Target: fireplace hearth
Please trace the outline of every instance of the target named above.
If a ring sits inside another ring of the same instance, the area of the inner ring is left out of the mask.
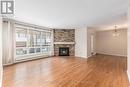
[[[59,50],[59,56],[69,56],[69,47],[60,47]]]

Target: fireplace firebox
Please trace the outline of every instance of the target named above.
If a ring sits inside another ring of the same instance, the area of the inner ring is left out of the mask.
[[[69,47],[60,47],[59,50],[59,56],[69,56]]]

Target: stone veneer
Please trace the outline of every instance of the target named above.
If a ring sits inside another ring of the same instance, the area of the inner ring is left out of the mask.
[[[75,30],[73,29],[54,29],[54,42],[75,42]],[[75,44],[54,44],[54,55],[57,56],[59,55],[59,47],[69,47],[69,52],[70,56],[74,56],[75,54]]]

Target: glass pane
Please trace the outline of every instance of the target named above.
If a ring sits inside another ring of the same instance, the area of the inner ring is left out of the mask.
[[[36,51],[37,53],[42,51],[41,50],[40,48],[36,48]]]
[[[44,53],[48,53],[50,50],[50,46],[45,46],[43,47],[42,48],[42,52]]]
[[[18,55],[22,55],[27,54],[27,50],[25,49],[16,49],[16,57]]]
[[[41,44],[41,33],[37,31],[34,33],[36,33],[35,46],[40,46]]]
[[[41,33],[39,31],[29,30],[29,47],[40,46],[41,42],[40,37],[41,39]]]
[[[34,47],[34,36],[35,36],[33,32],[35,32],[33,30],[29,30],[29,36],[28,34],[29,40],[29,47]]]
[[[46,33],[46,44],[49,45],[51,44],[51,33]]]
[[[30,48],[29,51],[29,53],[35,53],[35,48]]]
[[[25,29],[16,28],[16,47],[26,47],[27,41],[27,30]]]
[[[43,47],[46,43],[46,33],[44,32],[42,32],[41,37],[41,43]]]

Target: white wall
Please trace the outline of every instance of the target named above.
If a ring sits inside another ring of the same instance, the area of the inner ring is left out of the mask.
[[[93,56],[91,54],[92,51],[91,46],[91,35],[95,36],[94,37],[93,42],[94,40],[93,45],[94,45],[93,50],[94,54],[96,54],[96,31],[94,29],[88,28],[87,31],[87,57]]]
[[[75,56],[80,57],[87,58],[87,28],[82,28],[80,29],[75,29],[75,43],[76,41],[75,48]]]
[[[128,70],[129,82],[130,80],[130,0],[129,0],[128,13],[128,34],[127,32],[128,36],[127,34],[128,38],[128,53],[127,51],[128,56],[127,63]]]
[[[121,34],[117,37],[115,37],[113,36],[114,30],[100,31],[99,30],[96,34],[96,52],[102,54],[114,55],[119,56],[127,56],[127,29],[120,29],[116,32],[118,32]]]
[[[0,16],[0,87],[3,87],[1,86],[2,84],[2,75],[3,71],[2,64],[2,18]]]

